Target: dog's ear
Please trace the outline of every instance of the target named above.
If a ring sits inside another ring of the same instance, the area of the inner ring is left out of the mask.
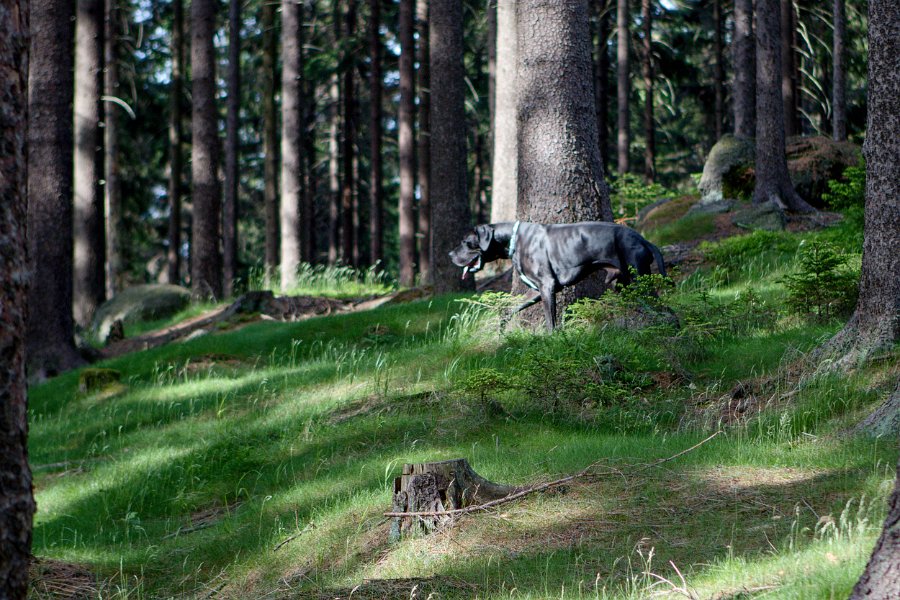
[[[487,251],[494,236],[494,228],[489,225],[479,225],[476,229],[479,241],[479,246],[482,252]]]

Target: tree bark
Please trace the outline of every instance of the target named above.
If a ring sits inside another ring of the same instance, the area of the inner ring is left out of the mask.
[[[118,121],[120,107],[108,100],[104,102],[105,168],[106,257],[106,297],[112,298],[121,287],[120,274],[122,263],[119,239],[121,224],[121,183],[119,178]],[[122,17],[115,0],[106,0],[105,13],[105,96],[119,98],[118,45],[119,21]]]
[[[429,47],[429,9],[427,0],[417,0],[416,7],[419,36],[419,42],[417,50],[418,70],[418,93],[419,99],[418,122],[418,174],[419,198],[417,231],[420,283],[431,284],[431,247],[430,168],[431,139],[430,130],[430,78]]]
[[[516,101],[517,94],[516,71],[517,38],[516,29],[516,0],[497,0],[497,66],[495,96],[492,173],[492,193],[491,222],[504,222],[514,220],[516,215],[518,156],[517,144]]]
[[[241,86],[240,70],[241,22],[241,0],[229,0],[229,67],[227,85],[227,107],[225,153],[225,190],[223,208],[223,265],[224,295],[230,297],[234,292],[234,284],[237,277],[237,216],[240,178],[239,169],[240,90]]]
[[[265,226],[265,259],[266,275],[273,274],[278,265],[279,257],[278,159],[277,116],[275,98],[276,89],[275,82],[277,51],[277,36],[275,20],[275,2],[266,0],[262,3],[261,16],[262,40],[262,100],[263,122],[264,180]]]
[[[182,181],[183,171],[182,148],[183,137],[182,117],[184,58],[183,29],[183,0],[173,0],[173,20],[171,40],[172,55],[170,98],[169,147],[170,157],[170,169],[168,187],[170,219],[169,220],[167,258],[168,282],[177,286],[181,281],[181,240]]]
[[[192,133],[192,153],[193,209],[191,263],[191,283],[193,296],[200,298],[222,298],[222,258],[220,248],[221,186],[218,174],[220,150],[218,132],[218,114],[215,101],[215,53],[213,43],[215,32],[215,18],[217,3],[213,0],[191,0]]]
[[[370,236],[370,256],[372,264],[383,263],[384,258],[383,241],[383,176],[382,153],[383,118],[382,65],[382,44],[380,31],[381,21],[381,0],[369,0],[370,11],[369,24],[369,45],[371,66],[369,79],[370,99],[370,121],[369,125],[370,143],[370,188],[369,192],[370,208],[369,230]]]
[[[734,134],[738,137],[754,138],[756,129],[756,55],[753,22],[753,0],[734,0],[734,31],[732,44],[734,77],[732,91],[734,114]]]
[[[343,33],[348,44],[343,60],[343,84],[342,89],[343,111],[342,180],[341,203],[341,239],[342,257],[346,265],[353,265],[356,230],[354,226],[354,209],[353,202],[356,182],[353,165],[356,151],[356,95],[354,74],[355,70],[355,55],[349,42],[355,36],[356,24],[356,0],[347,0],[344,15],[344,28]]]
[[[83,327],[89,326],[94,312],[105,298],[105,234],[103,173],[103,133],[101,127],[102,116],[103,64],[104,49],[103,36],[104,0],[78,0],[76,5],[77,15],[75,25],[75,83],[74,116],[75,149],[74,162],[74,218],[73,222],[74,252],[73,308],[76,323]]]
[[[834,0],[833,7],[833,74],[832,107],[833,111],[832,120],[832,136],[835,141],[846,141],[847,135],[846,73],[845,69],[846,53],[846,18],[844,0]]]
[[[641,0],[643,39],[643,54],[642,71],[645,95],[644,102],[645,152],[645,160],[644,171],[646,183],[653,183],[655,179],[655,138],[654,115],[653,80],[652,35],[652,9],[650,0]]]
[[[399,36],[400,48],[399,66],[400,86],[400,99],[398,115],[398,134],[400,183],[398,212],[399,226],[399,281],[402,286],[413,286],[415,278],[415,223],[414,206],[415,184],[414,113],[414,0],[400,0],[399,9]]]
[[[773,201],[783,210],[809,212],[815,210],[795,192],[788,173],[785,146],[784,109],[781,92],[781,57],[779,0],[757,0],[757,43],[756,48],[757,60],[756,157],[755,170],[756,178],[753,200],[755,204]]]
[[[854,587],[850,600],[892,600],[900,596],[900,566],[897,559],[900,554],[900,460],[898,460],[897,475],[895,486],[888,503],[888,514],[883,525],[883,529],[861,578]],[[879,0],[869,0],[875,2]]]
[[[303,56],[303,0],[282,0],[282,87],[281,188],[280,223],[281,237],[280,278],[282,293],[296,286],[298,269],[303,258],[304,237],[308,233],[302,229],[306,218],[303,214],[304,195],[305,141],[306,119],[304,101]]]
[[[443,0],[430,6],[429,32],[431,87],[431,213],[431,236],[432,278],[435,294],[472,289],[472,279],[461,281],[458,270],[447,258],[447,254],[472,227],[471,216],[466,199],[466,149],[465,128],[461,126],[465,121],[464,99],[463,32],[462,3]]]
[[[27,162],[32,167],[27,170],[28,212],[27,216],[28,248],[31,283],[28,293],[27,360],[31,378],[40,380],[84,363],[74,345],[73,296],[73,238],[72,234],[73,150],[73,30],[71,24],[72,4],[64,0],[49,1],[32,4],[30,34],[30,75],[28,81]],[[12,25],[12,20],[4,19],[2,23]]]
[[[799,134],[799,122],[797,112],[797,100],[796,96],[798,83],[795,78],[795,62],[794,31],[796,27],[796,16],[794,10],[793,0],[781,0],[780,4],[781,12],[781,63],[782,67],[781,76],[781,89],[785,119],[785,135],[789,137]]]
[[[725,124],[725,70],[723,30],[722,0],[713,0],[714,46],[715,57],[714,74],[715,116],[715,138],[717,142],[723,136]]]
[[[864,153],[866,160],[866,192],[864,238],[859,298],[854,313],[844,328],[823,347],[824,354],[838,357],[833,363],[836,367],[856,365],[859,358],[889,347],[900,339],[900,260],[900,200],[900,185],[896,176],[900,168],[900,35],[900,5],[890,0],[869,0],[869,45],[867,121]]]
[[[0,448],[0,558],[0,598],[25,599],[28,592],[32,537],[32,520],[35,510],[27,446],[27,403],[25,361],[25,335],[29,271],[26,252],[27,188],[27,158],[26,151],[28,103],[28,70],[29,8],[25,0],[1,0],[0,5],[0,146],[4,151],[0,163]]]
[[[492,163],[493,133],[495,129],[496,78],[497,42],[497,0],[488,0],[486,9],[487,31],[487,40],[486,44],[488,88],[488,99],[489,121],[487,145],[488,163]]]
[[[612,214],[597,143],[596,111],[591,80],[591,48],[588,27],[587,4],[586,0],[519,0],[517,18],[518,41],[519,203],[517,217],[524,222],[561,223],[596,220],[612,221]],[[603,278],[593,277],[558,294],[559,315],[575,299],[587,296],[596,297],[604,291]],[[543,322],[543,312],[539,309],[530,309],[524,316],[529,323]],[[528,289],[514,277],[513,293],[523,293]],[[560,39],[569,40],[567,44],[552,43]]]
[[[609,155],[609,75],[610,63],[608,47],[610,32],[610,15],[611,5],[609,0],[596,0],[592,3],[597,9],[597,41],[595,65],[595,88],[598,137],[598,145],[604,173],[608,173]]]
[[[304,137],[306,164],[304,178],[304,203],[301,212],[302,257],[303,261],[312,264],[317,262],[316,213],[317,163],[317,128],[316,83],[306,79],[304,91],[305,120],[304,127],[305,133]],[[314,24],[317,18],[315,3],[309,5],[312,13],[311,18]],[[305,56],[301,47],[301,56]],[[311,37],[315,35],[314,28]]]
[[[617,151],[617,171],[621,174],[629,171],[629,156],[631,140],[630,135],[630,120],[629,101],[630,97],[629,32],[629,13],[628,0],[617,0],[617,104],[618,126]]]

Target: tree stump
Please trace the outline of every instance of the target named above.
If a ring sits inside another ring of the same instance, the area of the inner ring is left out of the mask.
[[[395,478],[392,512],[423,512],[436,513],[477,505],[507,496],[517,491],[516,487],[494,483],[482,477],[473,470],[466,459],[460,458],[440,462],[405,464],[401,476]],[[452,518],[448,515],[423,515],[406,517],[393,517],[389,539],[394,541],[416,532],[429,532],[448,523]]]

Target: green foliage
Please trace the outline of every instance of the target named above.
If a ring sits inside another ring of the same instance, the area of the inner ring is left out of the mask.
[[[717,215],[709,214],[694,214],[696,215],[685,216],[674,221],[662,225],[646,232],[647,239],[660,246],[691,240],[714,233],[716,228],[715,221]]]
[[[641,176],[633,173],[624,173],[615,177],[611,185],[611,204],[614,214],[617,218],[634,218],[642,208],[662,199],[674,196],[674,192],[657,183],[646,184]]]
[[[288,295],[310,295],[340,298],[356,298],[365,296],[386,294],[396,289],[396,282],[378,265],[359,270],[349,266],[312,265],[308,263],[300,263],[297,272],[297,285],[284,293]],[[260,267],[251,268],[247,284],[247,290],[270,290],[281,295],[278,273],[269,271]]]
[[[841,180],[829,180],[827,184],[830,191],[823,193],[822,198],[830,208],[837,210],[860,209],[865,203],[865,187],[866,179],[865,164],[844,169]]]
[[[849,314],[855,305],[858,289],[859,272],[849,267],[847,256],[840,253],[834,245],[823,241],[814,241],[801,244],[797,254],[795,272],[783,278],[788,294],[787,303],[793,312],[813,320],[824,321]]]

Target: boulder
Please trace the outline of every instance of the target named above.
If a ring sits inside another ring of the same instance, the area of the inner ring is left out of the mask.
[[[148,284],[135,286],[125,289],[110,300],[104,303],[97,309],[91,328],[92,333],[98,341],[105,342],[108,338],[115,322],[118,320],[125,324],[168,317],[185,308],[190,302],[190,291],[178,286],[163,284]]]
[[[733,224],[744,229],[757,230],[779,231],[784,229],[786,224],[786,217],[780,207],[774,201],[767,201],[759,204],[747,206],[737,211],[732,217]]]
[[[837,142],[824,136],[805,137],[796,136],[787,139],[786,152],[791,179],[798,194],[817,208],[823,207],[822,194],[828,191],[827,181],[840,178],[846,168],[859,164],[861,153],[859,147],[849,142]],[[726,199],[750,199],[755,183],[755,153],[754,140],[747,138],[737,138],[726,135],[712,148],[706,162],[699,186],[701,201],[692,208],[692,212],[704,211],[707,206],[713,211],[717,211],[723,206],[721,202]]]

